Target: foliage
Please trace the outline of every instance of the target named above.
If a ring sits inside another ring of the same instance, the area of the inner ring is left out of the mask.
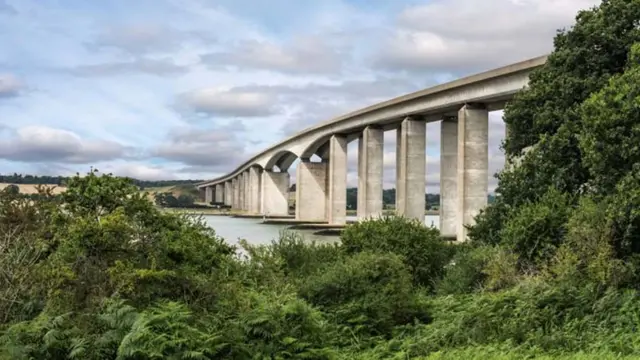
[[[431,288],[442,276],[444,272],[444,266],[449,262],[454,250],[441,238],[438,229],[425,227],[423,223],[416,220],[411,220],[403,217],[385,216],[378,220],[368,219],[349,226],[344,230],[340,236],[343,248],[348,255],[365,251],[380,252],[390,252],[400,255],[408,266],[413,278],[414,283]]]
[[[478,218],[479,231],[469,231],[471,239],[498,243],[504,240],[496,237],[515,214],[520,214],[519,209],[539,201],[551,186],[562,193],[569,194],[572,201],[579,200],[576,196],[592,190],[589,185],[593,174],[588,161],[595,154],[584,152],[591,136],[607,136],[600,133],[582,137],[581,132],[599,131],[597,121],[584,120],[583,102],[608,84],[612,77],[626,71],[629,51],[640,38],[637,22],[640,17],[640,0],[604,0],[599,7],[580,12],[573,27],[559,32],[554,41],[555,48],[545,65],[531,74],[528,88],[518,94],[505,110],[504,119],[510,130],[504,144],[507,157],[513,159],[521,157],[519,166],[511,167],[499,173],[498,200]],[[597,114],[605,114],[609,105],[599,100],[592,100],[587,108]],[[612,142],[608,145],[603,143],[597,146],[618,146],[618,142]],[[602,110],[596,111],[592,106],[604,106]],[[560,229],[548,229],[557,233]],[[585,128],[585,123],[592,123]]]
[[[350,332],[354,337],[362,332],[375,335],[389,335],[395,325],[410,323],[416,316],[422,319],[428,319],[426,312],[422,309],[417,308],[412,295],[411,275],[399,256],[394,254],[379,254],[367,252],[361,252],[310,277],[301,285],[300,295],[311,303],[318,306],[333,315],[335,321],[343,325],[350,325]]]
[[[155,204],[159,206],[172,208],[179,207],[185,208],[186,207],[193,207],[195,199],[195,197],[191,195],[185,194],[180,194],[177,198],[173,193],[169,192],[163,192],[159,193],[155,193],[154,198]]]

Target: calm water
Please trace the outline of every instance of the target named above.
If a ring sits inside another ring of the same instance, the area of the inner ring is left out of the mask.
[[[223,216],[203,216],[211,228],[213,228],[218,235],[222,237],[230,243],[237,244],[239,239],[246,239],[249,243],[256,244],[267,244],[279,237],[281,231],[285,231],[288,226],[280,225],[265,225],[261,224],[261,219],[257,219],[235,218]],[[307,230],[294,230],[304,236],[304,238],[310,241],[323,242],[330,242],[338,239],[334,236],[313,235],[315,231]],[[425,217],[425,223],[429,226],[433,225],[437,228],[439,225],[439,216],[429,215]],[[355,216],[347,217],[348,220],[356,220]]]

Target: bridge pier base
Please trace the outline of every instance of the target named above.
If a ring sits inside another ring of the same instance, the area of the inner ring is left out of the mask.
[[[485,106],[467,104],[458,113],[458,127],[457,182],[457,206],[458,215],[456,219],[457,229],[457,241],[462,242],[467,240],[467,230],[465,225],[474,225],[474,217],[488,204],[488,111]]]
[[[329,153],[327,183],[327,211],[326,216],[329,224],[346,224],[346,199],[347,177],[347,138],[343,136],[333,135],[329,141]]]
[[[383,169],[383,138],[384,132],[382,129],[369,126],[364,129],[359,139],[358,168],[358,200],[357,216],[359,220],[371,217],[378,217],[382,215],[383,199],[382,201]]]
[[[457,118],[453,117],[444,117],[441,123],[441,141],[440,164],[440,209],[439,228],[442,235],[448,237],[455,237],[457,232],[457,226],[456,222],[458,201],[457,196],[457,184],[458,138],[458,127]]]
[[[397,130],[396,167],[396,210],[397,214],[407,217],[424,221],[425,207],[425,186],[426,164],[425,160],[426,154],[426,121],[407,118],[401,124]]]
[[[326,179],[327,171],[327,162],[322,162],[318,163],[312,162],[308,159],[301,159],[296,171],[296,220],[311,221],[326,221],[326,189],[327,183]]]
[[[262,183],[261,206],[260,212],[264,215],[277,216],[287,216],[289,213],[289,203],[288,205],[289,196],[290,178],[288,172],[276,172],[269,170],[267,170],[262,173]]]

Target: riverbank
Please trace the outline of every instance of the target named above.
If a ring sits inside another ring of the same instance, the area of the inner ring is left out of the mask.
[[[233,216],[234,215],[245,215],[246,211],[228,209],[212,208],[162,208],[163,211],[168,211],[176,213],[181,213],[195,215]],[[425,210],[425,216],[439,216],[439,211],[435,210]],[[395,214],[395,210],[389,209],[383,211],[383,215],[390,216]],[[357,210],[346,210],[346,216],[357,216]],[[258,215],[255,216],[259,217]]]

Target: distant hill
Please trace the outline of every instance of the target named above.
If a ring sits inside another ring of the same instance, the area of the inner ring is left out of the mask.
[[[7,174],[4,175],[0,174],[0,183],[15,184],[19,185],[24,184],[34,185],[38,184],[45,185],[64,185],[70,177],[58,176],[52,176],[24,175],[15,173],[11,175]],[[130,178],[136,185],[142,188],[149,188],[173,186],[180,185],[190,184],[192,185],[204,181],[199,179],[195,180],[190,179],[188,180],[157,180],[153,181],[149,180],[142,180]]]

